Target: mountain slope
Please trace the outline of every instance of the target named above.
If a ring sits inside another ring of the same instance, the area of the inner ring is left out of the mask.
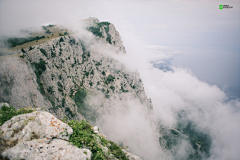
[[[95,18],[90,18],[84,21],[88,37],[79,38],[77,35],[68,35],[50,40],[48,42],[26,48],[15,52],[16,55],[20,55],[20,58],[16,57],[6,58],[5,62],[1,64],[2,69],[0,78],[1,84],[0,95],[0,101],[7,102],[19,109],[26,106],[37,107],[44,107],[61,119],[67,116],[70,119],[80,120],[86,118],[94,123],[99,116],[106,111],[111,105],[131,99],[136,99],[144,105],[150,114],[152,110],[151,100],[148,100],[145,94],[142,82],[137,72],[130,72],[122,64],[111,56],[115,54],[125,54],[125,50],[120,37],[113,24],[106,22],[100,22]]]

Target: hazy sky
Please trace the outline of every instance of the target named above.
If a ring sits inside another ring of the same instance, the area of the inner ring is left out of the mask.
[[[114,24],[122,37],[124,45],[130,35],[136,36],[136,39],[140,39],[147,45],[174,46],[178,46],[181,51],[181,55],[173,58],[172,64],[178,66],[188,67],[202,80],[212,84],[216,84],[220,87],[240,86],[240,6],[240,0],[235,0],[219,1],[215,0],[211,1],[203,0],[189,1],[191,0],[171,0],[167,1],[159,0],[116,0],[112,1],[108,0],[94,0],[90,1],[82,0],[72,0],[68,1],[60,0],[43,0],[39,1],[33,0],[0,0],[0,35],[14,35],[16,29],[40,26],[49,23],[68,23],[73,22],[90,17],[96,17],[101,21],[109,21]],[[218,4],[226,4],[234,7],[233,8],[220,10]]]

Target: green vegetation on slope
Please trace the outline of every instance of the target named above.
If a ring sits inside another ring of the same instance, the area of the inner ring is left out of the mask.
[[[109,141],[103,137],[95,133],[94,132],[91,125],[89,125],[86,121],[82,120],[83,121],[79,122],[75,120],[70,121],[62,120],[66,123],[73,129],[73,133],[70,137],[68,141],[79,148],[87,148],[92,152],[92,156],[91,159],[94,160],[109,160],[113,158],[109,156],[111,154],[116,158],[120,159],[121,160],[128,160],[125,153],[122,150],[117,144],[111,141]],[[109,151],[104,153],[102,146],[107,147]]]
[[[96,36],[103,38],[103,36],[101,30],[102,26],[104,28],[107,34],[107,38],[106,39],[110,44],[112,43],[111,40],[111,35],[109,33],[109,27],[110,23],[108,22],[99,22],[101,23],[97,23],[95,24],[97,25],[86,28]]]
[[[35,62],[31,64],[35,67],[35,73],[37,78],[37,82],[40,88],[40,92],[44,95],[45,93],[45,89],[44,91],[43,85],[41,81],[40,77],[45,70],[46,70],[46,65],[45,67],[46,62],[42,59],[41,58],[39,63],[38,63]]]
[[[46,30],[47,30],[47,28],[56,26],[57,25],[50,24],[46,26],[42,26],[43,29]]]
[[[14,47],[18,45],[21,45],[25,43],[41,39],[45,38],[45,36],[39,36],[41,37],[37,36],[35,37],[21,38],[9,38],[7,41],[7,43],[11,46],[9,47]]]
[[[111,75],[109,75],[105,81],[105,85],[106,83],[107,85],[112,82],[114,81],[115,77]]]
[[[9,120],[13,117],[21,114],[25,114],[30,113],[34,111],[36,111],[30,107],[18,109],[17,111],[13,106],[8,106],[4,105],[0,110],[0,126],[4,124],[5,122]]]
[[[49,92],[45,92],[45,90],[43,86],[43,84],[40,77],[41,77],[42,73],[46,70],[46,62],[42,59],[41,58],[39,63],[37,63],[35,62],[30,64],[33,66],[35,74],[37,78],[37,81],[39,88],[40,93],[46,98],[48,99],[51,104],[52,104],[53,108],[55,108],[55,102],[53,98],[52,99],[53,94],[52,96],[53,89],[52,91],[53,88],[47,88],[47,91]]]
[[[196,143],[202,146],[201,147],[201,149],[200,147],[201,152],[205,152],[208,156],[209,155],[209,151],[211,146],[211,140],[210,136],[204,133],[198,131],[197,132],[195,128],[196,128],[194,124],[193,126],[193,123],[189,121],[186,126],[184,126],[180,123],[178,123],[177,129],[184,134],[188,136],[192,146],[193,146],[194,149],[197,149],[197,147]]]
[[[77,91],[73,97],[72,95],[72,98],[74,101],[78,108],[78,112],[82,114],[86,119],[90,121],[95,122],[97,117],[97,112],[92,107],[85,103],[85,100],[87,96],[87,91],[82,88],[79,87]]]
[[[186,123],[179,121],[177,126],[176,129],[181,132],[180,133],[176,131],[173,129],[161,129],[162,131],[163,136],[159,138],[159,142],[161,146],[163,146],[168,150],[170,151],[182,142],[182,140],[187,140],[193,148],[194,149],[193,153],[189,153],[187,160],[193,160],[202,159],[202,157],[199,153],[198,155],[198,144],[200,148],[199,148],[201,152],[202,153],[207,156],[210,156],[209,153],[211,145],[211,139],[209,135],[200,131],[196,130],[196,125],[192,125],[194,124],[190,121]]]

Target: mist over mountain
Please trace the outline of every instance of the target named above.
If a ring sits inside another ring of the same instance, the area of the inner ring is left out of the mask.
[[[239,119],[239,99],[234,99],[227,101],[227,95],[215,85],[211,85],[201,81],[192,74],[190,70],[170,66],[170,58],[179,52],[172,53],[163,48],[162,52],[152,52],[156,46],[150,46],[139,52],[131,50],[129,55],[127,49],[123,46],[120,35],[112,24],[108,22],[100,22],[95,18],[90,18],[80,22],[73,27],[50,25],[32,34],[38,38],[14,38],[6,40],[10,47],[10,55],[1,55],[1,102],[7,102],[17,108],[22,108],[28,106],[46,109],[60,119],[66,118],[80,121],[84,118],[94,125],[98,125],[101,131],[110,139],[124,146],[128,146],[127,150],[143,159],[225,159],[230,157],[235,158],[239,156],[237,150],[239,145],[237,142],[239,130],[236,124]],[[161,61],[152,61],[159,58]]]
[[[238,1],[225,1],[224,3],[235,6],[231,9],[219,11],[217,1],[206,3],[202,1],[197,2],[177,1],[161,2],[163,1],[115,2],[102,1],[84,2],[72,1],[68,3],[61,1],[42,1],[41,4],[26,0],[23,7],[20,1],[13,4],[6,1],[0,1],[0,19],[2,23],[0,30],[0,102],[7,102],[16,109],[30,107],[45,110],[60,120],[65,119],[78,121],[87,120],[90,125],[99,127],[101,133],[105,135],[109,141],[113,141],[120,146],[123,150],[133,154],[129,159],[155,160],[159,159],[174,160],[196,160],[212,160],[239,159],[240,128],[238,124],[240,119],[239,78],[239,45],[235,42],[239,41],[239,21],[236,20],[239,6]],[[201,12],[204,7],[205,13]]]

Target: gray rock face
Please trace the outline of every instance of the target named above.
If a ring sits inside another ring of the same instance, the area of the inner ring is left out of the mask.
[[[34,140],[26,142],[22,142],[15,146],[10,149],[9,149],[2,154],[3,157],[7,157],[10,159],[18,160],[22,159],[29,160],[43,160],[41,159],[48,160],[55,160],[53,159],[60,160],[80,160],[78,159],[84,160],[91,159],[91,154],[90,150],[86,149],[81,149],[71,145],[69,145],[67,141],[62,140],[58,139],[55,139],[49,143],[46,143],[42,140]]]
[[[138,156],[131,154],[133,153],[128,152],[123,149],[122,149],[125,154],[126,152],[126,156],[127,156],[129,160],[141,160]]]
[[[1,138],[2,144],[6,144],[1,147],[4,147],[11,146],[12,143],[16,144],[16,143],[29,141],[33,139],[41,139],[48,143],[53,139],[55,138],[64,140],[68,140],[73,131],[72,130],[68,125],[59,120],[51,114],[47,112],[41,111],[35,111],[35,112],[27,114],[25,114],[13,117],[12,119],[6,122],[0,127],[1,131]]]
[[[0,63],[0,102],[7,102],[11,105],[15,107],[16,109],[23,108],[31,106],[32,107],[43,107],[47,109],[48,108],[52,107],[50,102],[44,99],[43,95],[39,92],[38,88],[38,84],[34,78],[35,74],[33,70],[27,65],[26,66],[26,62],[21,59],[17,56],[16,55],[14,56],[10,56],[0,57],[0,60],[4,61]],[[15,52],[15,54],[17,53],[19,52]]]
[[[0,149],[3,157],[11,159],[66,159],[91,159],[91,154],[90,150],[86,149],[80,149],[76,147],[71,145],[67,142],[69,138],[73,131],[71,127],[61,121],[48,112],[40,111],[35,111],[35,112],[27,114],[16,116],[11,119],[3,124],[0,128],[1,132],[0,137]]]

